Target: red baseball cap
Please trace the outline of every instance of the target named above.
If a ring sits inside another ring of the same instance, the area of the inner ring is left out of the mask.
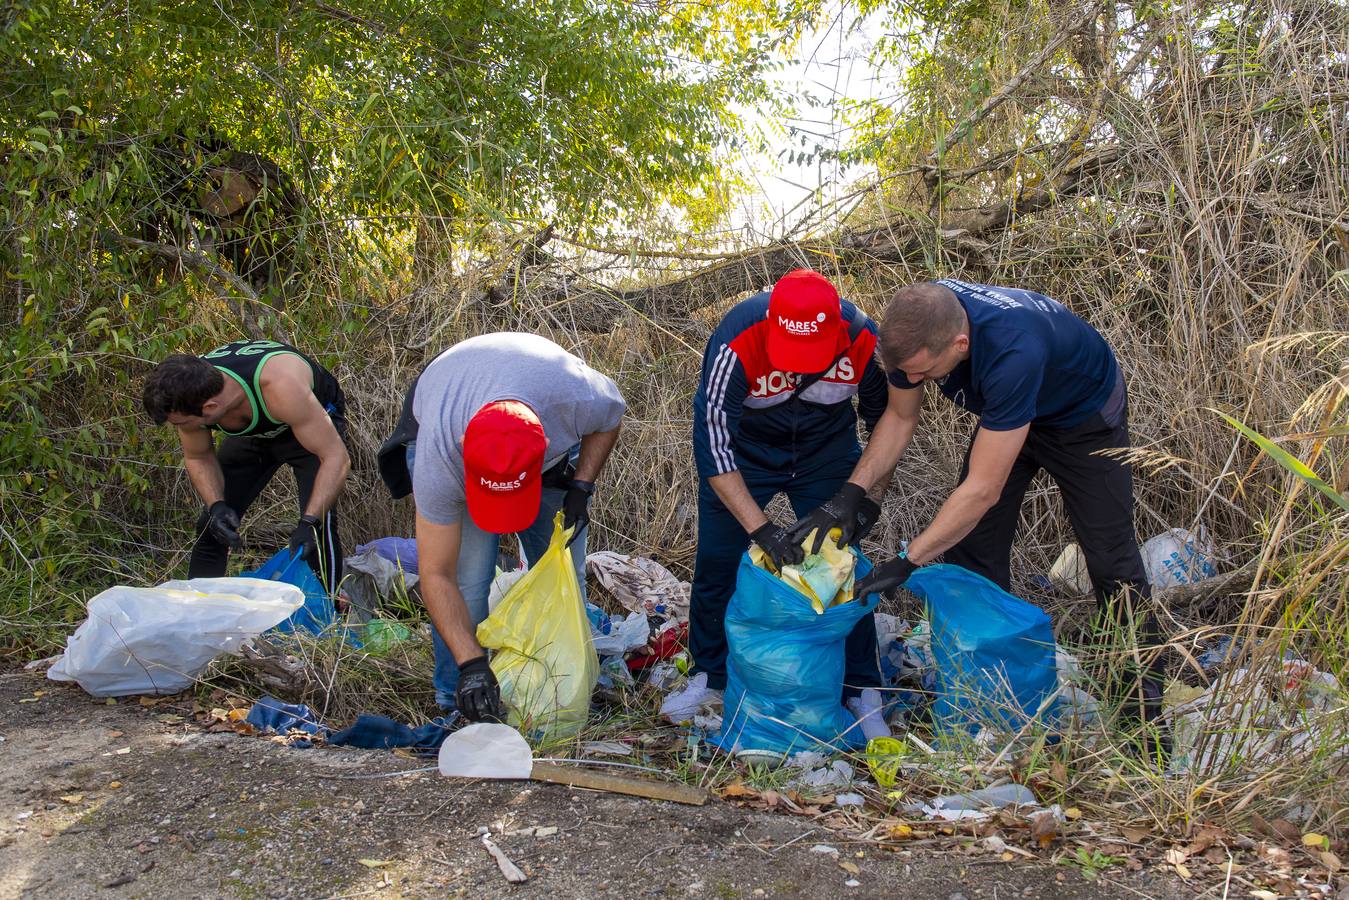
[[[513,400],[503,400],[485,404],[468,422],[463,441],[466,504],[473,522],[485,531],[501,534],[519,532],[534,522],[541,506],[541,473],[548,442],[539,418],[527,404]]]
[[[832,363],[839,349],[839,334],[842,320],[840,299],[837,290],[824,276],[811,270],[797,269],[782,277],[775,285],[770,296],[768,318],[770,323],[766,345],[769,360],[776,369],[805,374],[822,372]]]

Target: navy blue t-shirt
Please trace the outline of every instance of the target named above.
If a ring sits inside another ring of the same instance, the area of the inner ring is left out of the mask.
[[[1103,409],[1118,379],[1118,367],[1112,350],[1097,331],[1058,302],[1035,292],[944,279],[935,283],[954,291],[970,322],[970,356],[937,383],[942,393],[961,407],[980,416],[980,427],[995,431],[1013,430],[1028,424],[1051,428],[1072,428]],[[899,388],[914,388],[901,370],[893,370],[888,375],[890,383]]]

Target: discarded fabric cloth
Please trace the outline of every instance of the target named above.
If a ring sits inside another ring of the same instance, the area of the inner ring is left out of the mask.
[[[344,559],[344,576],[339,592],[347,599],[349,623],[359,625],[379,617],[386,598],[394,594],[400,584],[404,590],[414,587],[418,580],[418,576],[399,567],[398,563],[387,558],[374,549],[366,549]]]
[[[401,567],[404,572],[414,575],[418,573],[418,556],[415,538],[383,537],[356,547],[355,553],[360,554],[371,551]]]
[[[800,564],[784,566],[779,573],[758,544],[752,544],[749,550],[750,558],[754,565],[776,576],[811,600],[815,613],[823,613],[824,609],[850,601],[853,596],[854,571],[856,558],[847,547],[839,547],[836,541],[841,532],[833,529],[817,554],[808,554]],[[816,532],[812,530],[803,543],[812,543]]]
[[[646,557],[630,556],[607,551],[589,553],[586,559],[587,571],[627,609],[632,612],[668,618],[685,619],[689,616],[690,591],[688,583],[680,581],[660,564]]]
[[[256,729],[285,735],[297,730],[320,738],[329,746],[350,746],[365,749],[388,749],[406,747],[422,751],[436,751],[449,733],[457,727],[458,714],[448,717],[441,717],[415,728],[383,716],[363,714],[348,728],[333,732],[323,724],[307,705],[286,703],[270,696],[264,696],[250,708],[245,721]],[[311,747],[311,741],[301,739],[291,745],[298,748]]]

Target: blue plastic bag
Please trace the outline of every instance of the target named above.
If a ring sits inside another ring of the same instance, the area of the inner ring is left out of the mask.
[[[804,750],[832,752],[864,746],[866,741],[853,715],[842,706],[841,694],[845,667],[845,639],[862,616],[874,612],[879,600],[876,594],[826,608],[822,614],[815,611],[809,597],[753,564],[747,552],[741,559],[735,591],[725,617],[728,680],[723,703],[723,728],[711,741],[726,750],[764,750],[786,754]],[[856,577],[861,578],[871,567],[868,561],[854,550],[857,560]]]
[[[926,602],[931,630],[931,649],[936,671],[936,695],[933,707],[934,723],[942,730],[976,731],[981,724],[1002,732],[1015,732],[1040,711],[1041,704],[1057,687],[1055,644],[1050,617],[1037,607],[1002,590],[986,578],[958,566],[942,564],[920,567],[904,586]]]
[[[336,623],[336,610],[324,586],[307,562],[298,556],[292,554],[288,548],[283,548],[256,570],[244,573],[244,576],[279,581],[297,586],[305,593],[304,605],[290,617],[271,630],[282,633],[291,633],[300,629],[319,635]]]

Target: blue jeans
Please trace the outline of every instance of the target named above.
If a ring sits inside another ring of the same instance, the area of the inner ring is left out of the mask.
[[[478,528],[464,509],[461,518],[461,537],[457,568],[457,582],[474,628],[487,617],[490,586],[494,578],[501,536]],[[534,522],[518,535],[523,555],[531,566],[547,549],[552,536],[554,516],[561,508],[565,493],[563,489],[546,487],[542,490],[540,510]],[[435,664],[433,678],[437,704],[447,712],[457,709],[455,699],[459,670],[453,656],[438,631],[433,628],[432,635]],[[580,585],[582,598],[585,599],[585,550],[588,534],[588,529],[582,531],[571,546],[570,551]],[[408,446],[409,472],[413,466],[415,444]]]

